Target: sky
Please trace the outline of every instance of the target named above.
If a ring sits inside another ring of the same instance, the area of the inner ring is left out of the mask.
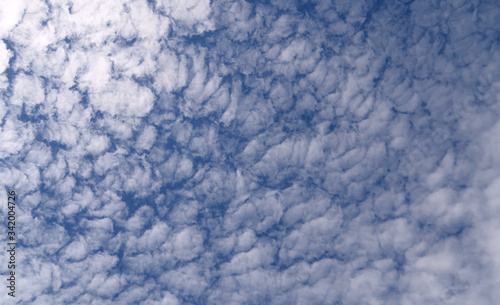
[[[0,252],[2,282],[1,304],[119,304],[176,305],[180,304],[415,305],[497,304],[500,294],[500,2],[494,0],[294,1],[172,0],[0,1],[0,186],[4,191],[0,212],[4,250],[7,246],[7,191],[16,191],[16,298],[7,295],[8,251]]]

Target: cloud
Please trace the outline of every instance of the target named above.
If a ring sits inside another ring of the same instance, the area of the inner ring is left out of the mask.
[[[375,3],[363,1],[256,2],[195,0],[193,1],[32,2],[0,5],[0,179],[4,190],[16,190],[16,232],[19,244],[19,304],[393,304],[493,304],[498,298],[499,270],[498,219],[500,74],[497,37],[500,8],[494,1],[410,2]],[[0,218],[7,222],[7,206],[2,206]],[[0,302],[7,303],[8,296],[2,294]]]
[[[209,17],[211,12],[210,1],[206,0],[172,1],[166,1],[163,0],[156,2],[156,8],[171,17],[176,21],[179,21],[189,26],[196,25],[197,32],[201,32],[212,29],[213,25]]]
[[[154,101],[154,96],[149,89],[142,87],[129,80],[127,81],[119,81],[113,84],[108,85],[108,88],[101,88],[104,90],[90,94],[91,102],[97,109],[108,113],[113,116],[120,114],[121,115],[135,117],[133,116],[141,117],[150,112],[153,107]]]
[[[13,56],[12,52],[8,49],[3,40],[0,44],[0,74],[3,74],[8,67],[9,67],[9,61],[12,56]],[[7,79],[3,75],[0,78],[1,84],[1,88],[4,89],[7,87]]]
[[[154,126],[149,126],[144,129],[144,130],[139,137],[136,144],[137,148],[145,150],[149,150],[154,143],[157,135],[157,132]]]
[[[12,28],[18,24],[21,20],[24,13],[27,8],[28,4],[21,1],[16,3],[12,5],[2,5],[1,16],[2,23],[0,27],[2,30],[0,34],[4,38]],[[1,4],[5,4],[8,2],[4,2]]]

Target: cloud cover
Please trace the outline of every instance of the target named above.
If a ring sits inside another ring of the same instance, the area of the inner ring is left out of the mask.
[[[493,304],[499,298],[500,270],[499,226],[500,146],[499,97],[500,81],[499,30],[500,5],[495,1],[286,1],[138,1],[22,2],[0,4],[0,157],[0,179],[5,190],[15,189],[21,199],[18,207],[19,263],[18,304]],[[6,222],[6,206],[2,206],[1,220]],[[5,292],[0,297],[3,303],[11,301]]]

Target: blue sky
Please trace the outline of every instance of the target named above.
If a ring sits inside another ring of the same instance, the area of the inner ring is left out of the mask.
[[[0,293],[1,304],[267,304],[398,305],[495,304],[500,297],[500,103],[500,3],[496,1],[298,1],[114,0],[110,1],[0,1],[0,183],[5,191],[15,190],[18,196],[16,233],[19,237],[16,299]],[[8,253],[3,251],[0,269],[6,277]],[[7,223],[7,204],[0,206],[0,221]]]

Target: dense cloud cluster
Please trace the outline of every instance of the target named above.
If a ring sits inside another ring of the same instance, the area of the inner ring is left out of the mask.
[[[500,297],[500,221],[500,4],[496,1],[407,1],[289,1],[163,0],[63,1],[4,1],[0,6],[0,179],[3,189],[18,192],[18,304],[391,304],[395,305],[494,304]],[[6,222],[7,206],[1,205],[0,220]],[[11,301],[5,291],[0,296],[4,303]]]

